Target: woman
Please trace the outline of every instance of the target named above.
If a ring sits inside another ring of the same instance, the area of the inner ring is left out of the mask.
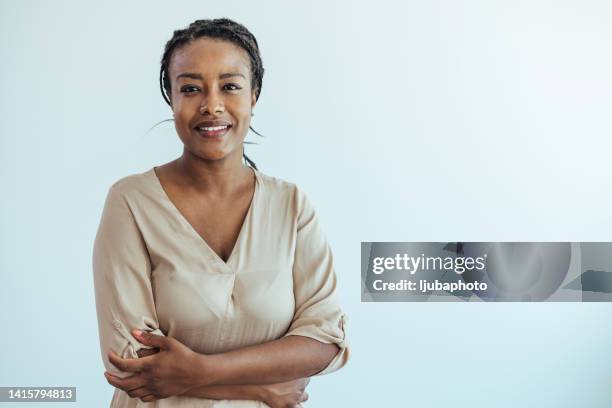
[[[111,407],[135,407],[145,401],[156,407],[274,407],[297,406],[308,398],[304,390],[310,376],[332,372],[345,365],[349,355],[344,332],[346,317],[338,305],[332,255],[311,203],[301,190],[291,183],[261,173],[244,154],[243,143],[262,87],[263,68],[256,40],[246,28],[228,19],[198,20],[185,29],[175,31],[163,54],[160,77],[163,96],[172,108],[176,130],[184,146],[183,155],[170,163],[121,179],[110,187],[94,245],[93,268],[101,348],[108,382],[116,387]]]

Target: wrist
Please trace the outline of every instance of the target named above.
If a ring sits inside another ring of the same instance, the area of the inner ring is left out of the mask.
[[[218,377],[217,372],[215,368],[216,364],[214,360],[213,355],[209,355],[196,353],[196,362],[194,365],[195,369],[194,386],[198,387],[205,386],[216,385]]]

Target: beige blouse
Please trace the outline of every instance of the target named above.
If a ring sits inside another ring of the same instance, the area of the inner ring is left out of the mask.
[[[339,307],[332,254],[313,207],[303,192],[294,184],[255,171],[256,185],[251,204],[230,257],[225,263],[207,244],[177,209],[164,191],[153,168],[143,173],[128,176],[114,183],[108,193],[93,249],[93,268],[101,353],[106,370],[121,377],[134,374],[120,371],[108,361],[106,354],[110,348],[123,358],[138,358],[136,351],[150,347],[140,344],[129,332],[135,328],[175,338],[198,353],[217,353],[266,342],[288,335],[306,336],[325,343],[336,343],[341,349],[331,363],[319,375],[335,371],[346,364],[349,354],[345,333],[346,316]],[[131,398],[123,390],[115,389],[110,407],[268,407],[264,403],[253,401],[224,401],[178,396],[147,403]]]

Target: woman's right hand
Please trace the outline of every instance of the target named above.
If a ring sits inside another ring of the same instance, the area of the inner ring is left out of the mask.
[[[310,380],[309,377],[295,380],[281,383],[261,385],[264,396],[264,402],[272,408],[290,408],[301,407],[300,403],[308,400],[308,394],[304,391]]]

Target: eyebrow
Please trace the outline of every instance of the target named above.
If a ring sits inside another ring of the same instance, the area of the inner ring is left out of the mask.
[[[197,73],[180,73],[182,74],[177,75],[175,81],[178,81],[179,78],[189,78],[194,79],[203,80],[203,76]],[[225,79],[233,77],[239,76],[245,79],[247,78],[241,73],[224,73],[219,76],[219,79]]]

